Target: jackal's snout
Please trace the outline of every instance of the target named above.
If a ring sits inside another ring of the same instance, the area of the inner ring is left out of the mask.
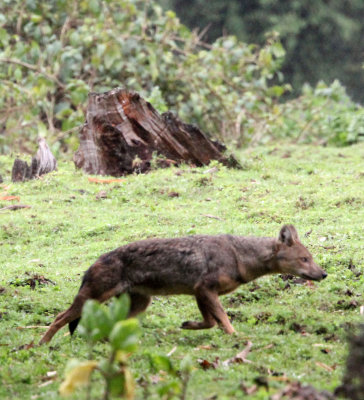
[[[306,270],[307,269],[302,269],[302,272],[299,274],[302,278],[310,280],[319,281],[326,278],[327,277],[327,273],[320,267],[316,264],[314,262],[312,266]]]
[[[311,254],[305,246],[300,241],[296,229],[291,225],[286,225],[282,227],[279,236],[279,242],[281,243],[277,254],[278,263],[278,267],[281,272],[290,273],[309,280],[320,281],[327,277],[327,273],[319,266],[315,263]]]

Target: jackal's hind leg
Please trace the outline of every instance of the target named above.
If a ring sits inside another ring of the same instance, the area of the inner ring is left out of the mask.
[[[137,293],[129,293],[130,298],[131,302],[128,318],[133,317],[146,310],[149,305],[151,300],[151,296],[144,295]]]
[[[84,304],[87,299],[87,297],[78,294],[75,299],[72,305],[65,311],[59,314],[58,315],[55,320],[50,326],[45,334],[40,341],[39,344],[43,344],[49,342],[58,330],[60,329],[68,323],[77,319],[80,318],[82,310]]]
[[[71,323],[70,329],[72,333],[76,328],[81,315],[84,304],[88,299],[94,299],[100,302],[100,303],[104,302],[110,298],[119,295],[125,288],[121,282],[109,290],[99,293],[95,293],[86,286],[80,289],[71,306],[65,311],[59,314],[58,315],[55,320],[50,326],[45,334],[42,338],[39,343],[40,344],[48,343],[57,332],[64,326],[69,323]]]

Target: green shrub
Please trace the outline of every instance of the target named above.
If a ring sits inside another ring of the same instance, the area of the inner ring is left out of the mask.
[[[210,45],[202,42],[198,32],[192,32],[180,23],[173,11],[163,12],[155,1],[129,0],[50,0],[46,2],[39,0],[3,0],[0,5],[0,153],[12,150],[33,152],[38,135],[47,137],[57,157],[62,152],[73,152],[78,146],[77,130],[84,121],[88,93],[105,91],[118,86],[137,91],[149,100],[161,113],[169,109],[178,113],[185,122],[194,123],[210,135],[239,146],[266,142],[273,139],[288,138],[299,141],[320,140],[325,143],[348,144],[358,141],[363,133],[363,109],[350,101],[341,85],[335,81],[330,87],[320,84],[314,89],[305,86],[302,97],[280,105],[279,99],[291,86],[281,84],[283,78],[280,72],[285,52],[276,33],[271,34],[262,48],[241,42],[232,36],[222,37]]]
[[[267,83],[277,72],[283,60],[284,51],[276,35],[272,35],[262,49],[238,41],[235,37],[223,37],[210,46],[202,43],[197,33],[189,31],[171,11],[165,12],[153,1],[129,0],[90,1],[52,0],[46,2],[38,0],[4,0],[0,6],[0,119],[4,121],[2,140],[0,150],[7,151],[11,146],[16,149],[31,150],[37,135],[47,135],[53,145],[53,150],[74,150],[78,142],[77,136],[74,132],[84,121],[84,114],[88,91],[104,91],[120,85],[135,90],[149,98],[161,112],[168,108],[177,111],[183,120],[198,124],[203,130],[223,139],[247,143],[252,135],[256,125],[271,108],[273,100],[284,92],[285,88],[278,86],[269,89]]]

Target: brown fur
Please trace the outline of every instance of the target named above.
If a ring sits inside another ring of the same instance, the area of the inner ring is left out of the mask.
[[[130,316],[136,315],[147,308],[153,295],[186,294],[194,295],[203,318],[203,322],[187,321],[182,324],[183,329],[200,329],[211,328],[218,323],[226,333],[231,334],[234,330],[217,296],[231,292],[241,285],[266,274],[283,273],[293,274],[311,280],[322,280],[327,274],[313,260],[311,255],[299,240],[296,229],[291,225],[284,225],[281,230],[278,239],[222,235],[214,236],[200,235],[169,239],[149,239],[128,244],[101,256],[85,273],[81,287],[70,308],[58,315],[39,343],[49,342],[56,332],[66,324],[70,324],[71,333],[76,327],[86,299],[95,299],[101,302],[125,292],[130,294],[131,302]]]

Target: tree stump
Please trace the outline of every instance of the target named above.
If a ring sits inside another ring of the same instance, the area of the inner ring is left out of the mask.
[[[338,396],[346,399],[355,400],[359,400],[364,399],[364,324],[360,324],[357,329],[357,332],[353,332],[349,338],[349,352],[346,364],[346,370],[343,378],[342,385],[336,388],[335,393]]]
[[[57,168],[57,162],[51,151],[48,146],[44,138],[38,138],[39,147],[36,156],[32,158],[31,165],[29,166],[26,161],[21,160],[18,158],[15,160],[12,169],[12,182],[23,182],[23,181],[35,178],[50,172]]]
[[[197,166],[207,165],[212,160],[216,160],[227,166],[239,167],[238,163],[232,156],[228,158],[222,152],[226,149],[224,145],[211,140],[196,126],[185,124],[169,111],[161,115],[146,101],[137,93],[118,88],[101,94],[90,92],[86,116],[86,121],[80,131],[80,146],[74,156],[74,161],[77,168],[82,168],[87,174],[94,174],[120,176],[136,171],[145,172],[150,169],[153,155],[163,158],[162,165],[179,164],[183,162]]]

